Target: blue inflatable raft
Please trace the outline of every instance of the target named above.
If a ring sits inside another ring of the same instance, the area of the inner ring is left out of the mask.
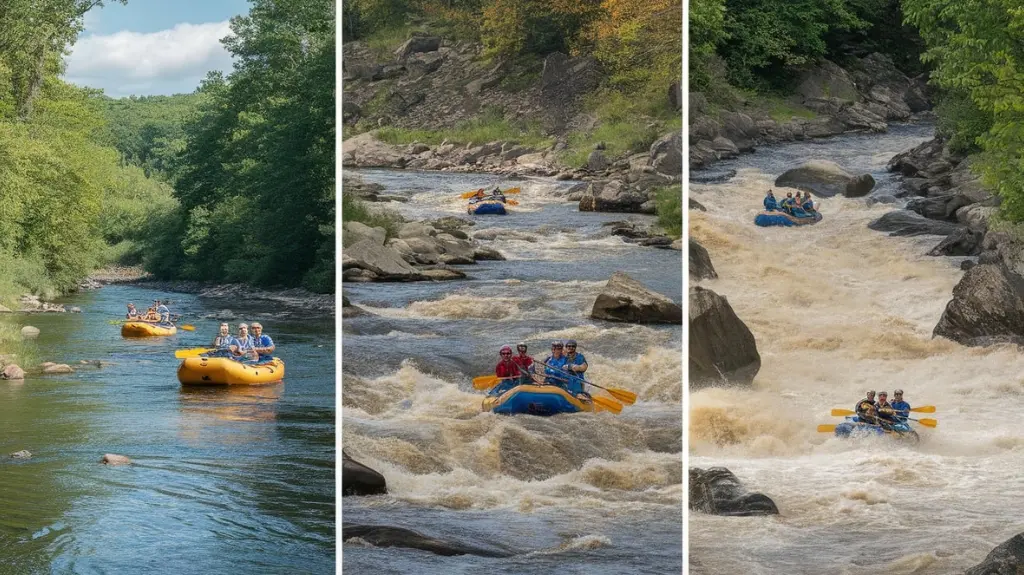
[[[506,208],[504,203],[497,201],[482,201],[482,202],[471,204],[466,208],[469,215],[504,215],[507,213]]]
[[[889,436],[901,440],[915,443],[919,442],[919,435],[905,422],[893,423],[888,430],[880,425],[863,422],[857,417],[845,417],[846,421],[835,426],[835,436],[842,438],[856,438],[880,436]]]
[[[756,225],[764,227],[777,226],[785,226],[789,227],[793,226],[810,225],[814,224],[822,220],[822,215],[818,212],[814,212],[810,215],[806,217],[800,217],[789,214],[783,211],[763,211],[755,217],[754,222]]]
[[[491,411],[495,413],[504,415],[525,414],[547,416],[563,413],[589,412],[594,410],[594,404],[588,400],[582,400],[572,395],[564,389],[555,385],[544,385],[522,384],[495,395],[490,395],[483,400],[483,411]]]

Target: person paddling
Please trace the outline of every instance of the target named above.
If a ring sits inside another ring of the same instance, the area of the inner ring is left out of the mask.
[[[866,397],[858,402],[855,408],[856,413],[859,420],[866,423],[875,423],[875,411],[876,407],[875,400],[875,390],[871,390],[867,392]]]
[[[128,303],[127,308],[126,319],[131,320],[138,320],[140,317],[140,315],[133,303]]]
[[[566,363],[566,359],[563,354],[564,346],[563,342],[556,340],[551,343],[552,354],[542,362],[545,366],[545,383],[558,385],[563,387],[566,379],[565,373]]]
[[[159,316],[160,323],[169,324],[171,323],[170,318],[170,313],[168,308],[165,303],[160,300],[155,300],[156,307],[156,311]]]
[[[519,384],[523,372],[517,363],[512,359],[512,350],[510,346],[505,345],[500,348],[499,353],[500,359],[495,368],[495,375],[502,379],[491,391],[491,395],[499,395]]]
[[[767,211],[773,211],[779,209],[778,202],[774,195],[773,190],[770,189],[767,194],[763,201],[764,209]]]
[[[231,350],[238,360],[258,361],[259,357],[255,350],[254,338],[248,334],[248,325],[244,323],[240,323],[238,329],[238,334],[235,339],[235,343]]]
[[[911,407],[909,403],[903,400],[903,389],[896,389],[894,392],[894,397],[891,405],[895,413],[896,419],[901,422],[905,422],[909,417]]]
[[[570,377],[566,385],[568,391],[575,395],[584,392],[583,383],[584,373],[589,367],[583,354],[577,353],[577,342],[571,339],[565,342],[566,358],[566,368],[574,377]]]
[[[262,324],[258,322],[253,322],[251,328],[253,332],[252,336],[254,341],[254,349],[258,356],[260,362],[269,361],[273,358],[272,355],[276,347],[269,335],[264,334]]]
[[[535,372],[534,359],[527,354],[528,348],[526,342],[519,342],[516,346],[518,354],[511,359],[519,368],[521,372],[520,381],[521,384],[529,384],[533,382],[532,376]]]

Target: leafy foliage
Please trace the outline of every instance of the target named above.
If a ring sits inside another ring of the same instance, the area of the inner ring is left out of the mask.
[[[975,139],[983,151],[978,165],[986,183],[1002,196],[1002,213],[1011,222],[1024,221],[1024,40],[1024,12],[1018,0],[904,0],[904,7],[909,21],[917,26],[928,47],[923,57],[925,61],[935,65],[931,80],[947,90],[968,95],[975,110],[959,117],[974,117],[973,122],[953,121],[954,136],[969,138],[991,117],[991,127]],[[966,108],[961,100],[960,109]]]

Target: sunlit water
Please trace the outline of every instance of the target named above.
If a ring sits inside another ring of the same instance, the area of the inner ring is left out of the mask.
[[[479,241],[502,252],[508,260],[460,267],[469,277],[462,281],[344,285],[347,297],[376,315],[343,320],[343,444],[351,455],[385,474],[391,494],[383,497],[350,497],[343,499],[343,522],[402,526],[436,537],[510,550],[512,558],[442,557],[405,549],[381,549],[346,543],[343,568],[359,573],[549,573],[679,573],[681,569],[681,326],[640,326],[592,320],[588,316],[597,294],[614,271],[623,271],[660,293],[681,302],[681,252],[639,247],[612,236],[602,223],[626,219],[624,214],[578,213],[576,205],[550,196],[556,186],[572,185],[537,179],[509,182],[489,176],[373,170],[360,172],[366,180],[387,185],[387,193],[410,196],[411,202],[387,204],[413,219],[454,215],[477,222],[468,232],[499,227],[496,239]],[[636,391],[641,399],[618,416],[611,413],[506,417],[481,413],[482,392],[473,390],[470,379],[493,372],[499,346],[526,340],[533,355],[545,358],[552,339],[577,338],[592,368],[587,372],[596,383]],[[459,193],[494,184],[522,187],[508,216],[467,216]]]
[[[878,195],[896,185],[884,165],[895,154],[931,137],[929,126],[899,126],[886,135],[848,136],[769,149],[718,167],[738,169],[738,176],[723,184],[691,186],[691,196],[708,208],[706,213],[690,211],[692,235],[707,248],[720,278],[700,283],[724,296],[754,334],[763,363],[751,389],[707,389],[691,394],[690,465],[729,467],[750,489],[770,495],[781,511],[779,517],[735,518],[690,514],[690,555],[700,566],[694,573],[810,574],[839,573],[949,574],[977,564],[995,546],[1024,529],[1019,516],[1019,495],[1024,488],[1024,435],[1018,417],[1024,410],[1024,353],[1014,347],[968,348],[930,335],[961,275],[958,258],[937,258],[924,255],[941,237],[890,238],[865,226],[895,206],[866,206],[864,199],[821,199],[822,223],[802,228],[759,228],[752,223],[766,191],[784,170],[810,158],[831,159],[855,173],[871,172],[879,183]],[[829,415],[831,408],[851,409],[867,389],[890,391],[902,387],[911,405],[937,405],[937,429],[918,428],[923,440],[918,446],[897,445],[887,440],[843,441],[815,431],[818,424],[842,421]]]
[[[69,363],[79,371],[74,374],[0,383],[0,573],[333,573],[335,564],[334,495],[334,318],[311,318],[256,302],[219,301],[133,288],[110,286],[61,300],[68,305],[80,306],[84,313],[19,316],[17,321],[41,328],[38,346],[41,360]],[[229,308],[243,321],[261,320],[287,366],[286,383],[267,386],[241,386],[228,389],[186,389],[177,382],[174,349],[209,345],[219,322],[204,315]],[[144,305],[156,298],[170,298],[172,311],[188,313],[181,322],[195,325],[198,330],[164,338],[124,339],[110,320],[122,317],[126,300]],[[129,467],[108,467],[98,463],[104,453],[124,454],[135,462]],[[79,366],[82,359],[111,362],[100,370]],[[30,460],[11,459],[7,454],[25,448],[34,454]]]

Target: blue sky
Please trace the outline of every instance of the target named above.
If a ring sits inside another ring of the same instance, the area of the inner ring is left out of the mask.
[[[183,93],[191,93],[210,70],[231,70],[231,59],[218,40],[230,33],[228,21],[233,16],[248,13],[249,3],[245,0],[129,0],[128,6],[112,3],[88,13],[85,22],[86,28],[71,51],[65,78],[75,84],[103,89],[106,94],[113,97]]]

